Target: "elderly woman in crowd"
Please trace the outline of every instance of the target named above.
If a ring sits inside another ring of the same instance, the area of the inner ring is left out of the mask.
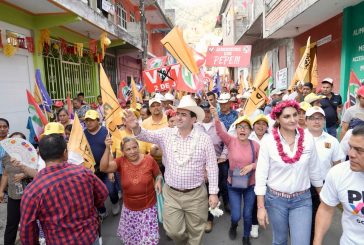
[[[241,217],[241,209],[242,195],[244,200],[243,217],[244,221],[243,244],[246,245],[250,245],[250,234],[252,226],[252,216],[255,199],[254,188],[255,181],[254,174],[256,166],[256,162],[259,151],[259,144],[253,141],[248,139],[252,129],[251,123],[248,117],[244,116],[238,118],[234,123],[236,130],[236,136],[232,136],[225,131],[223,129],[215,108],[211,107],[211,111],[214,117],[217,133],[227,147],[229,152],[228,156],[230,167],[228,181],[228,192],[231,211],[231,226],[229,232],[230,239],[234,240],[237,235],[237,229],[238,223]],[[244,177],[248,178],[248,182],[246,186],[239,185],[239,183],[234,183],[236,178],[237,182]]]
[[[4,192],[6,187],[8,187],[7,219],[5,231],[4,236],[4,244],[15,244],[17,232],[20,220],[20,204],[23,193],[27,183],[36,175],[37,171],[38,170],[27,167],[16,160],[11,158],[8,154],[5,154],[3,161],[3,176],[1,180],[0,189],[0,202],[4,202]],[[26,139],[25,135],[19,132],[14,132],[16,133],[11,134],[9,138],[19,138]]]
[[[63,108],[57,113],[57,118],[58,122],[60,122],[65,128],[68,125],[72,124],[74,120],[70,119],[70,116],[67,110]]]
[[[272,225],[273,237],[273,244],[287,244],[288,234],[290,234],[291,244],[309,245],[310,241],[312,217],[312,203],[310,189],[311,183],[319,193],[323,183],[320,173],[319,162],[313,137],[298,126],[298,114],[300,107],[296,101],[292,100],[288,100],[280,103],[273,108],[271,116],[276,122],[271,134],[262,139],[256,171],[256,179],[255,192],[257,196],[258,220],[260,225],[264,227],[269,223]]]
[[[128,137],[124,138],[121,147],[124,156],[114,160],[111,156],[110,147],[112,140],[108,137],[105,141],[106,149],[100,163],[100,170],[107,173],[119,172],[122,180],[121,184],[123,192],[123,206],[117,234],[123,241],[125,245],[142,245],[147,244],[156,245],[159,241],[159,237],[157,213],[156,202],[156,191],[160,194],[162,187],[161,181],[162,177],[159,167],[155,160],[149,155],[140,154],[138,142],[135,138]]]

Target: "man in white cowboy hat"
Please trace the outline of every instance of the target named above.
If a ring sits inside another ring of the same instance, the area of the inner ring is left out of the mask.
[[[194,128],[194,122],[203,120],[205,116],[204,110],[197,106],[196,102],[189,95],[185,95],[181,100],[177,110],[177,128],[166,128],[155,131],[148,131],[140,127],[134,115],[131,111],[127,111],[126,118],[126,125],[132,129],[137,139],[158,144],[161,148],[163,152],[163,162],[165,166],[165,184],[163,188],[163,195],[165,200],[163,214],[163,224],[168,236],[173,239],[176,244],[186,244],[197,245],[202,243],[202,237],[204,233],[207,220],[208,204],[214,209],[218,203],[218,169],[215,151],[212,141],[208,135]],[[207,192],[204,177],[206,169],[209,183],[209,197],[207,200]]]
[[[229,93],[222,93],[218,99],[217,101],[220,105],[220,110],[218,113],[219,118],[224,125],[226,129],[229,129],[230,127],[233,123],[238,117],[238,112],[234,110],[231,109],[231,97]]]

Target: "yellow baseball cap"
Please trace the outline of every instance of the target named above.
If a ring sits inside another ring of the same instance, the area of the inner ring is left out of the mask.
[[[268,117],[263,114],[260,114],[258,115],[254,118],[253,125],[257,122],[259,121],[263,121],[267,123],[268,126],[269,124]]]
[[[136,103],[136,110],[140,111],[141,110],[142,106],[140,103]]]
[[[245,123],[249,124],[250,128],[252,128],[252,124],[248,116],[241,116],[232,124],[235,126],[240,123],[243,122],[247,122]]]
[[[87,118],[90,119],[94,120],[99,119],[99,115],[97,111],[93,110],[88,110],[86,113],[84,118],[87,119]]]
[[[44,129],[44,133],[42,135],[59,134],[64,134],[65,130],[64,131],[64,127],[61,123],[55,122],[51,122],[47,124]]]
[[[309,105],[309,103],[304,101],[305,102],[302,102],[298,105],[300,105],[300,109],[301,109],[306,112],[308,109],[312,107],[310,103]]]
[[[140,112],[137,112],[139,111],[133,108],[130,108],[130,109],[134,114],[136,118],[139,118],[140,116]]]

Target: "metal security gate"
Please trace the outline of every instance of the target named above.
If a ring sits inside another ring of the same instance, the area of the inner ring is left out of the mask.
[[[107,53],[102,63],[102,64],[107,75],[110,81],[110,82],[115,94],[117,94],[117,83],[118,85],[117,76],[117,70],[116,59],[115,55],[112,55]]]
[[[45,72],[45,84],[52,100],[65,100],[68,95],[72,98],[76,96],[79,92],[84,92],[86,101],[88,102],[92,102],[96,101],[96,98],[99,93],[99,86],[95,71],[96,67],[92,57],[90,57],[88,50],[84,49],[82,58],[74,54],[62,54],[59,41],[53,40],[47,53],[43,52]]]

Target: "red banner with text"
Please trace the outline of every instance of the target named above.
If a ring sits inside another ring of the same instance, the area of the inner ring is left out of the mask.
[[[143,80],[145,81],[146,87],[149,93],[155,92],[160,91],[158,92],[170,90],[168,89],[173,88],[176,86],[176,85],[179,73],[180,65],[178,64],[174,64],[176,65],[171,65],[155,69],[147,70],[143,71]]]
[[[250,63],[251,53],[251,45],[238,45],[234,46],[209,46],[207,50],[206,57],[206,66],[219,67],[249,67]]]

